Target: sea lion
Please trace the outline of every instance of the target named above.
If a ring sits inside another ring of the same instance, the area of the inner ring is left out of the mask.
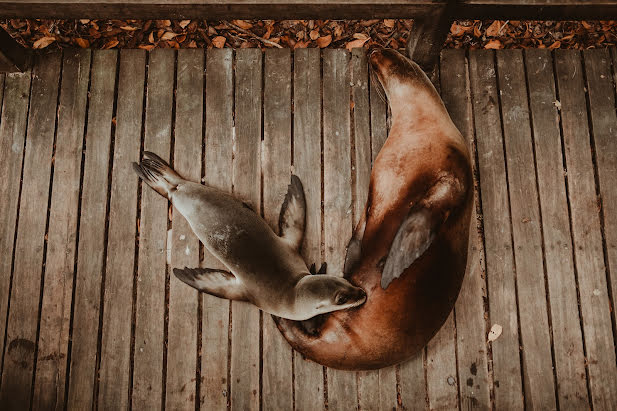
[[[424,347],[445,321],[453,307],[460,289],[466,266],[469,225],[473,201],[473,188],[470,155],[463,137],[451,120],[439,95],[425,74],[417,65],[394,50],[374,48],[369,55],[370,67],[386,94],[392,112],[392,125],[387,139],[375,161],[371,174],[367,204],[348,246],[344,274],[351,283],[364,289],[368,295],[366,303],[359,307],[319,316],[304,322],[275,319],[280,330],[293,348],[314,361],[333,368],[353,370],[375,369],[392,365],[407,359]]]
[[[197,236],[207,249],[227,267],[229,271],[206,268],[174,268],[173,273],[185,283],[203,292],[226,299],[246,301],[273,315],[295,320],[304,320],[320,314],[357,306],[365,301],[366,293],[340,276],[325,275],[311,275],[298,251],[303,239],[305,223],[305,199],[302,185],[298,177],[293,175],[281,210],[279,222],[280,237],[276,235],[263,219],[245,204],[220,190],[185,180],[158,156],[150,152],[145,152],[141,164],[133,163],[134,168],[140,178],[161,195],[167,198],[186,219]]]

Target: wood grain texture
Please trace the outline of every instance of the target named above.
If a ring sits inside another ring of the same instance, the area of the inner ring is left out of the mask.
[[[581,325],[577,297],[577,287],[574,268],[572,242],[569,219],[561,136],[559,125],[559,113],[555,104],[557,100],[551,53],[546,50],[526,50],[525,57],[529,95],[529,103],[533,132],[544,245],[544,255],[547,279],[556,373],[558,385],[557,390],[559,406],[564,409],[581,409],[589,407]]]
[[[294,98],[293,135],[293,156],[294,172],[303,183],[307,208],[306,227],[301,251],[303,257],[310,267],[313,262],[319,267],[322,261],[321,250],[322,218],[321,209],[322,188],[321,131],[321,100],[320,51],[316,49],[299,49],[294,52],[294,73],[293,88]],[[316,410],[324,408],[324,368],[318,364],[303,358],[301,354],[294,352],[293,357],[294,362],[295,402],[296,410]]]
[[[98,409],[129,408],[130,376],[131,327],[132,317],[136,224],[137,212],[137,193],[138,185],[131,163],[139,160],[142,125],[142,116],[144,93],[145,63],[145,52],[138,50],[121,50],[120,55],[116,123],[109,215],[109,227],[102,332],[98,404]]]
[[[168,344],[165,407],[171,409],[195,410],[197,399],[197,390],[196,375],[197,365],[198,313],[199,293],[170,274],[168,328]],[[179,50],[177,55],[174,145],[173,167],[181,175],[189,181],[199,181],[201,174],[201,164],[204,63],[204,51],[197,50]],[[171,267],[199,267],[199,242],[186,220],[174,207],[172,226]]]
[[[233,58],[232,49],[213,50],[207,51],[206,62],[206,118],[205,163],[205,183],[228,193],[232,193],[233,120],[233,73],[232,68]],[[227,407],[229,386],[228,376],[229,318],[230,302],[207,294],[202,294],[202,358],[201,371],[202,381],[200,391],[200,405],[208,409],[222,409]],[[202,266],[212,268],[224,268],[223,264],[205,250]]]
[[[255,49],[241,49],[236,51],[235,78],[235,138],[233,168],[233,184],[234,196],[247,203],[259,214],[261,199],[261,143],[262,123],[261,119],[262,97],[262,51]],[[236,410],[259,410],[260,366],[260,312],[258,308],[243,302],[232,301],[231,372],[231,409]]]
[[[523,402],[519,345],[519,337],[511,226],[509,211],[509,203],[498,96],[494,53],[490,51],[475,51],[470,53],[470,72],[472,96],[479,165],[481,199],[482,203],[486,253],[486,273],[488,279],[489,312],[491,325],[498,324],[503,327],[503,334],[492,343],[495,407],[500,409],[523,408]]]
[[[522,51],[518,50],[509,50],[497,55],[499,90],[501,104],[509,194],[510,198],[517,288],[519,302],[533,301],[533,304],[521,303],[518,308],[522,343],[523,375],[525,387],[525,399],[527,407],[556,408],[551,345],[546,299],[545,281],[543,265],[541,226],[534,166],[534,158],[528,107],[528,100]]]
[[[96,366],[101,294],[105,273],[104,259],[105,253],[106,220],[108,193],[109,160],[111,143],[114,91],[115,93],[117,51],[107,50],[93,52],[92,63],[90,97],[84,150],[83,181],[77,265],[75,280],[74,303],[69,389],[67,401],[68,407],[87,408],[92,406],[96,381]]]
[[[33,408],[38,410],[63,409],[65,401],[65,386],[75,262],[82,156],[91,55],[89,49],[79,51],[66,51],[63,58],[62,81],[59,100],[56,145],[54,157],[54,175],[52,187],[45,274],[43,288],[37,360],[34,387]]]
[[[480,209],[480,200],[476,191],[475,206],[472,212],[467,269],[455,307],[456,319],[456,340],[459,400],[461,409],[486,409],[490,407],[490,386],[492,382],[488,374],[487,345],[484,337],[487,333],[484,304],[486,296],[486,284],[484,266],[484,249],[481,232],[478,228],[478,219],[476,210]],[[477,168],[475,161],[475,139],[473,127],[473,114],[471,104],[471,95],[468,64],[464,50],[444,50],[441,55],[440,78],[442,99],[453,121],[467,142],[471,154],[474,172]]]
[[[352,233],[353,224],[352,217],[352,207],[350,133],[350,84],[349,53],[344,50],[327,49],[323,51],[323,102],[324,172],[324,235],[325,259],[328,264],[328,273],[332,275],[342,275],[346,244]],[[333,410],[348,409],[351,404],[357,404],[357,385],[355,372],[327,369],[328,385],[328,408]]]
[[[54,54],[40,57],[35,64],[32,85],[32,103],[29,110],[26,143],[24,158],[21,197],[19,212],[20,217],[14,252],[15,258],[6,331],[6,342],[0,394],[0,408],[8,410],[29,407],[35,356],[39,310],[41,279],[43,271],[43,258],[46,230],[48,200],[56,119],[57,102],[61,65],[61,54]]]
[[[137,277],[134,361],[132,404],[133,409],[160,409],[163,405],[163,354],[165,347],[164,325],[165,319],[165,279],[167,255],[167,231],[168,203],[142,181],[141,186],[141,208],[139,230],[138,279]],[[174,81],[174,70],[170,69],[174,64],[175,55],[173,50],[159,50],[151,51],[148,62],[146,100],[143,149],[154,152],[165,160],[170,160],[170,150]]]
[[[19,74],[12,74],[5,76],[1,75],[3,102],[0,123],[0,178],[3,182],[0,186],[0,254],[7,257],[0,259],[0,359],[4,358],[5,348],[4,350],[7,312],[10,294],[11,275],[20,190],[20,181],[23,163],[31,80],[31,71]]]
[[[289,50],[279,49],[275,50],[266,50],[264,70],[264,103],[263,120],[264,132],[262,149],[263,197],[263,216],[272,229],[278,234],[279,212],[290,180],[291,146],[291,59]],[[293,359],[291,349],[276,327],[270,315],[263,314],[262,405],[263,409],[291,409],[293,405],[292,364]]]
[[[617,402],[617,374],[614,344],[602,243],[598,199],[597,201],[594,172],[590,143],[583,71],[580,52],[573,50],[555,52],[555,66],[559,99],[561,103],[561,116],[567,171],[571,218],[583,329],[592,403],[594,408],[611,409]]]

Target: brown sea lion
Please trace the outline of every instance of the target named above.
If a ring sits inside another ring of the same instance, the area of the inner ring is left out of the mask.
[[[425,74],[417,65],[394,50],[376,49],[369,53],[370,66],[384,90],[392,112],[392,126],[388,137],[373,166],[365,211],[349,243],[345,265],[345,278],[368,293],[367,301],[360,307],[319,316],[308,321],[298,322],[275,318],[278,327],[293,348],[314,361],[333,368],[353,370],[374,369],[393,365],[409,358],[425,346],[446,320],[455,303],[466,268],[468,236],[473,199],[473,189],[470,156],[464,139],[451,120],[439,95]]]

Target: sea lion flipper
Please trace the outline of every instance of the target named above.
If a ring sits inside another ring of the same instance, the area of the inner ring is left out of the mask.
[[[174,268],[173,271],[177,278],[200,291],[222,298],[233,300],[247,301],[246,291],[244,287],[236,278],[232,273],[222,270],[207,268],[191,268],[185,267],[184,269]]]
[[[361,240],[352,237],[347,246],[343,272],[345,276],[351,273],[355,267],[357,263],[361,258]]]
[[[306,215],[306,202],[302,184],[298,176],[292,175],[288,190],[281,208],[279,220],[279,230],[280,236],[296,249],[300,248],[304,235]]]

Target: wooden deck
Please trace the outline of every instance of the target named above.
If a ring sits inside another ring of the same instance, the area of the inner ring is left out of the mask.
[[[443,98],[454,120],[468,140],[475,159],[477,230],[472,230],[469,269],[453,314],[424,351],[404,364],[379,371],[354,373],[325,369],[293,352],[277,331],[270,317],[247,305],[202,295],[170,276],[172,266],[216,266],[182,218],[152,190],[140,183],[129,165],[148,149],[170,160],[182,174],[234,193],[257,208],[274,228],[291,171],[304,181],[309,211],[304,253],[308,262],[327,261],[332,271],[342,268],[344,248],[365,200],[371,163],[387,135],[387,109],[369,84],[365,51],[325,50],[226,50],[68,51],[41,57],[29,73],[0,76],[0,351],[1,355],[0,408],[5,409],[194,409],[390,409],[616,409],[617,377],[613,299],[617,294],[617,121],[615,95],[616,50],[563,51],[443,51],[440,82]],[[504,331],[493,343],[487,343],[488,330],[497,323]]]

